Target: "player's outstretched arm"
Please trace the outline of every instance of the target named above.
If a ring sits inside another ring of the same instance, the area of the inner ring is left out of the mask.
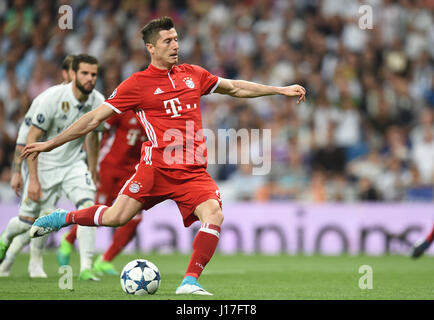
[[[44,142],[37,142],[26,145],[22,153],[22,157],[26,158],[33,154],[31,159],[35,160],[40,152],[48,152],[68,142],[85,135],[100,125],[106,119],[115,114],[115,111],[105,104],[101,104],[99,107],[85,114],[68,128],[52,139]]]
[[[269,95],[284,95],[290,97],[298,96],[299,98],[297,102],[298,103],[305,100],[306,91],[305,88],[297,84],[289,86],[284,87],[280,87],[264,85],[248,81],[242,80],[235,80],[220,78],[220,82],[218,86],[215,91],[217,93],[230,95],[234,97],[245,98],[251,98]]]

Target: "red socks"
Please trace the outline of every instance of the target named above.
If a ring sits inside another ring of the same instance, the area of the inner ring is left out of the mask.
[[[70,244],[74,244],[75,240],[76,240],[77,230],[78,225],[76,224],[75,223],[67,234],[65,238],[65,240],[69,242]]]
[[[185,276],[192,276],[198,278],[206,265],[212,257],[216,249],[218,242],[220,234],[220,227],[216,225],[204,223],[201,227],[193,242],[193,251]]]
[[[70,224],[74,224],[73,226],[65,238],[72,245],[76,239],[77,229],[77,225],[90,226],[100,225],[102,222],[102,217],[104,212],[108,207],[104,205],[95,205],[90,207],[74,211],[67,213],[66,219],[66,223]]]
[[[118,227],[114,233],[112,242],[110,246],[104,254],[102,259],[109,262],[113,260],[117,255],[130,241],[134,236],[138,225],[142,219],[141,216],[137,216],[137,217],[131,220],[126,224],[124,226]]]
[[[90,207],[79,210],[69,212],[66,217],[66,223],[71,224],[78,224],[84,226],[98,226],[102,224],[102,218],[103,214],[108,207],[104,205],[95,205]]]

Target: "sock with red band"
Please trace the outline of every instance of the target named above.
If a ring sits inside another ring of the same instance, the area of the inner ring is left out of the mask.
[[[204,223],[199,230],[193,242],[193,251],[185,276],[192,276],[198,278],[202,272],[206,265],[212,257],[216,249],[218,242],[220,234],[220,227],[216,225]]]
[[[84,226],[98,226],[102,224],[102,217],[105,211],[108,207],[104,205],[95,205],[90,207],[74,211],[67,213],[66,218],[66,224],[76,224]]]
[[[124,225],[125,226],[118,227],[114,233],[112,242],[110,246],[104,254],[103,257],[103,261],[107,261],[109,262],[113,260],[117,255],[130,241],[134,237],[137,227],[141,220],[141,218],[134,218]]]

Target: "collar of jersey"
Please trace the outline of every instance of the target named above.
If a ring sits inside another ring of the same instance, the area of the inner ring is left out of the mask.
[[[175,66],[171,66],[173,67],[170,69],[160,69],[151,64],[150,63],[147,69],[148,70],[154,74],[156,74],[166,76],[169,74],[169,70],[171,74],[172,73],[175,71]]]

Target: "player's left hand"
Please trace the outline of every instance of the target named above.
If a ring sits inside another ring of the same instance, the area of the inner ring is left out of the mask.
[[[294,85],[293,85],[285,87],[282,88],[282,94],[291,97],[296,96],[300,96],[297,102],[298,105],[301,101],[305,101],[306,89],[303,87],[297,84],[296,84]]]
[[[22,151],[21,157],[24,159],[29,158],[27,157],[31,156],[30,159],[35,160],[40,152],[47,152],[52,150],[53,149],[47,141],[44,142],[37,142],[26,145]]]

